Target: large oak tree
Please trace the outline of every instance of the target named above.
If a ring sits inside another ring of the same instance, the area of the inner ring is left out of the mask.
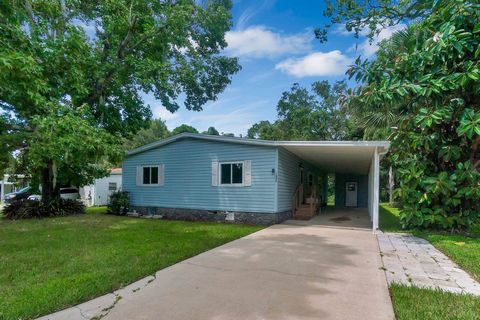
[[[57,195],[59,181],[79,184],[88,182],[104,173],[109,161],[119,161],[122,140],[145,126],[151,116],[151,111],[141,98],[141,92],[153,94],[172,113],[180,107],[177,99],[180,95],[187,109],[200,111],[205,103],[216,98],[230,82],[230,76],[239,70],[238,59],[222,56],[221,51],[226,45],[224,36],[231,26],[230,0],[212,0],[201,4],[193,0],[100,0],[7,0],[0,3],[0,153],[18,153],[34,179],[41,180],[43,197],[45,201]]]

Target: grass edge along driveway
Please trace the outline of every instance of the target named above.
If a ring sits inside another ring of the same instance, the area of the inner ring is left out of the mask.
[[[84,215],[66,217],[12,221],[0,219],[0,290],[0,319],[30,319],[57,311],[115,290],[168,266],[261,229],[263,227],[220,223],[155,220],[113,216],[104,214],[106,208],[92,208]]]
[[[468,295],[462,295],[434,290],[398,285],[393,285],[389,288],[397,320],[432,319],[438,320],[453,319],[463,319],[468,320],[480,319],[480,297]],[[385,232],[407,232],[427,240],[449,257],[477,280],[480,280],[480,235],[478,228],[473,228],[471,234],[453,234],[431,231],[410,231],[402,230],[399,219],[400,210],[384,204],[380,205],[380,229]]]

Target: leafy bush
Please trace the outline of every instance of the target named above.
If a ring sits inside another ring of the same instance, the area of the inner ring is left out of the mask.
[[[43,206],[44,210],[48,213],[53,216],[65,216],[79,214],[85,214],[85,208],[84,204],[77,200],[64,199],[58,198]]]
[[[40,202],[36,201],[28,200],[20,199],[22,200],[16,200],[8,204],[4,209],[3,213],[6,218],[11,219],[33,218],[37,217],[41,217]]]
[[[128,192],[124,191],[118,191],[111,194],[110,199],[110,203],[108,204],[108,208],[107,213],[117,215],[126,215],[129,209],[129,197]]]
[[[9,219],[14,219],[37,218],[59,216],[65,216],[85,213],[85,207],[80,201],[58,198],[47,203],[39,202],[41,201],[25,200],[18,200],[12,202],[6,206],[3,212],[4,216]]]
[[[480,27],[478,16],[480,5],[473,1],[444,0],[435,2],[430,14],[423,20],[411,25],[404,31],[398,32],[389,40],[381,44],[375,60],[362,62],[360,58],[350,72],[362,85],[356,89],[350,104],[362,110],[373,110],[382,115],[395,119],[395,129],[392,136],[392,161],[397,170],[398,187],[396,195],[402,204],[401,221],[403,226],[415,228],[467,229],[480,219],[480,70],[478,62],[480,57]],[[378,118],[370,117],[370,123],[376,123]]]

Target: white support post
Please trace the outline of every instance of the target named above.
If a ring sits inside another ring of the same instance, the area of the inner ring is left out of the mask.
[[[373,204],[372,206],[373,200],[373,174],[374,158],[372,155],[372,158],[369,169],[368,176],[368,212],[370,220],[373,224],[373,211],[372,213]]]
[[[373,194],[372,192],[373,198],[372,208],[373,224],[373,230],[376,231],[379,227],[379,191],[380,193],[379,186],[379,178],[380,180],[379,174],[380,170],[379,169],[379,158],[378,149],[376,146],[373,161]]]
[[[3,202],[4,201],[5,191],[5,176],[4,176],[1,182],[0,198],[0,202]]]

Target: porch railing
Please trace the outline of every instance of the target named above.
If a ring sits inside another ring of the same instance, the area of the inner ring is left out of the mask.
[[[305,213],[307,213],[309,217],[313,217],[317,213],[319,206],[319,199],[317,199],[317,190],[316,186],[313,186],[309,199],[309,203],[305,205],[303,201],[304,199],[304,190],[303,185],[299,185],[295,191],[292,198],[292,217],[295,219],[299,210],[302,212],[301,216],[305,216]]]
[[[303,202],[303,184],[300,184],[296,189],[293,195],[292,200],[292,217],[295,217],[295,214],[296,212]]]
[[[310,201],[310,216],[311,216],[315,215],[317,208],[317,202],[316,186],[313,186],[313,188]]]

